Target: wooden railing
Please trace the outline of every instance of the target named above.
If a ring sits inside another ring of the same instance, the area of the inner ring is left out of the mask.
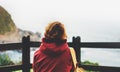
[[[120,49],[120,42],[81,42],[80,37],[73,37],[73,38],[72,42],[68,42],[68,44],[69,46],[74,48],[76,52],[77,62],[78,60],[78,66],[84,68],[86,70],[96,71],[103,72],[118,72],[120,71],[120,67],[116,67],[102,66],[95,66],[85,65],[81,65],[81,48],[101,48],[114,49],[112,48],[116,49]],[[7,50],[11,50],[22,49],[22,64],[20,65],[8,66],[4,66],[0,67],[0,72],[6,72],[18,70],[22,70],[22,72],[30,72],[31,67],[32,69],[32,64],[30,64],[30,48],[35,47],[39,47],[41,43],[42,42],[34,42],[30,41],[30,37],[29,36],[27,37],[23,37],[22,39],[22,43],[14,43],[4,44],[0,44],[0,51]]]

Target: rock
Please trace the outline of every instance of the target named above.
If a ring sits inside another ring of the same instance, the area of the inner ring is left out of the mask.
[[[41,34],[37,32],[38,33],[34,33],[30,31],[20,30],[22,29],[17,28],[11,17],[11,16],[4,8],[0,6],[0,43],[16,42],[21,42],[22,41],[22,37],[24,36],[28,36],[29,35],[32,41],[39,41],[41,36]]]
[[[1,6],[0,7],[0,42],[5,43],[3,42],[7,42],[14,41],[12,42],[17,41],[19,40],[19,36],[17,28],[12,19],[10,14]]]

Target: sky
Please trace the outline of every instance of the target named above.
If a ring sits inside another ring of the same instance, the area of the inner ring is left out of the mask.
[[[104,32],[104,36],[106,33],[110,34],[110,32],[114,33],[115,35],[119,35],[120,33],[120,32],[118,32],[120,25],[120,8],[119,10],[120,5],[120,1],[118,0],[0,0],[0,5],[6,9],[11,15],[12,18],[17,27],[22,29],[25,30],[29,30],[35,32],[44,32],[44,29],[47,24],[54,21],[59,21],[65,24],[66,29],[68,34],[77,35],[81,35],[85,40],[85,36],[88,37],[88,35],[93,37],[95,36],[96,38],[98,34],[95,33],[100,33],[99,35]]]
[[[14,22],[17,27],[24,30],[28,30],[34,32],[39,32],[43,33],[44,31],[45,26],[49,23],[55,21],[59,21],[65,24],[66,29],[68,34],[68,39],[73,39],[70,37],[75,36],[81,36],[81,41],[86,42],[84,41],[91,42],[97,41],[100,42],[107,42],[105,41],[114,42],[120,42],[120,0],[0,0],[0,5],[6,9],[11,15],[12,18]],[[93,59],[98,59],[96,58],[100,55],[96,55],[99,54],[108,60],[106,63],[109,62],[108,64],[114,63],[113,60],[117,63],[114,64],[119,64],[120,59],[119,58],[119,54],[112,53],[103,51],[102,53],[96,50],[91,51],[91,49],[88,54],[86,51],[85,55],[87,56],[89,56],[85,58],[88,58],[92,56],[96,56],[91,60],[94,61]],[[119,59],[113,59],[111,62],[111,58],[113,58],[108,56],[110,55]],[[104,55],[105,53],[107,55]],[[104,63],[105,63],[105,62],[101,62]],[[100,54],[104,54],[102,55]],[[102,59],[101,57],[100,59]],[[103,59],[102,61],[104,61]],[[94,53],[96,54],[93,54]],[[110,63],[109,61],[110,60]]]

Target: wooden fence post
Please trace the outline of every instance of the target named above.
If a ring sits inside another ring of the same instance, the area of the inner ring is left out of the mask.
[[[81,40],[79,36],[78,37],[74,38],[76,37],[73,37],[73,47],[76,53],[77,62],[81,64],[81,54],[80,51],[81,53],[81,49],[80,46],[81,48],[80,42]]]
[[[22,72],[30,72],[30,66],[29,68],[30,62],[30,36],[26,36],[28,37],[23,37],[22,40],[22,46],[23,44],[22,51]]]

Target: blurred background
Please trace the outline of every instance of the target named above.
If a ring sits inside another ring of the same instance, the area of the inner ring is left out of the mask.
[[[119,10],[120,5],[120,1],[118,0],[0,0],[0,42],[1,44],[8,43],[12,43],[21,42],[22,37],[25,36],[30,35],[31,39],[31,41],[41,41],[42,36],[43,38],[44,30],[45,26],[49,23],[55,21],[59,21],[63,23],[65,25],[68,37],[68,42],[71,42],[73,36],[80,36],[82,42],[120,42],[120,8]],[[82,48],[82,61],[89,61],[104,66],[116,66],[120,67],[120,49],[92,49]],[[10,57],[10,60],[14,63],[21,63],[21,51],[15,51],[6,51],[0,52],[1,58],[1,60],[4,54],[9,57]],[[33,55],[35,50],[31,48],[31,64],[32,62]],[[110,59],[113,58],[115,59]]]

